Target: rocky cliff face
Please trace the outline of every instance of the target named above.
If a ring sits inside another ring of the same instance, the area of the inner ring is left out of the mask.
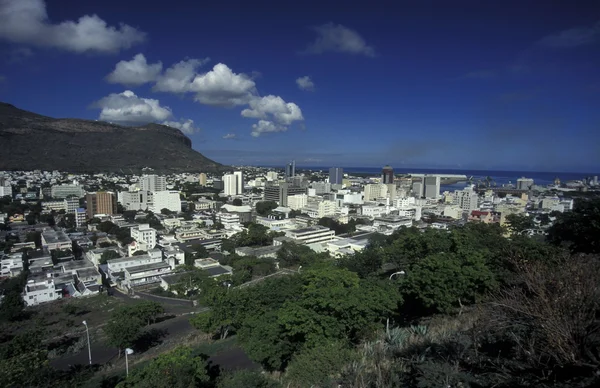
[[[176,172],[217,171],[225,168],[221,164],[214,162],[191,148],[191,140],[178,129],[156,124],[149,124],[137,127],[126,127],[105,122],[74,119],[55,119],[19,109],[9,104],[0,102],[0,170],[59,170],[77,172],[112,172],[137,173],[147,166],[161,173]]]

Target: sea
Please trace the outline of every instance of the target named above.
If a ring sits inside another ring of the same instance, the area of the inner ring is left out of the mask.
[[[474,184],[479,180],[484,181],[487,176],[491,177],[493,181],[491,185],[500,186],[516,185],[517,179],[523,177],[529,178],[533,179],[535,185],[545,186],[554,183],[555,178],[559,178],[562,183],[574,180],[583,180],[589,177],[600,175],[597,173],[555,172],[510,171],[486,170],[435,169],[401,168],[394,168],[394,174],[401,174],[415,173],[422,174],[448,174],[465,175],[468,177],[473,177]],[[343,167],[343,171],[350,174],[354,173],[380,175],[383,168],[367,167]],[[467,186],[469,182],[459,182],[454,184],[442,185],[442,190],[460,190]],[[306,169],[328,171],[329,167],[301,167]]]

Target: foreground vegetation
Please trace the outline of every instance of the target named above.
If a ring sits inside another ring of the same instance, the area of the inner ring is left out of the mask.
[[[513,236],[497,225],[469,224],[446,231],[402,229],[390,236],[374,236],[365,250],[334,262],[301,247],[287,246],[279,253],[279,262],[299,270],[279,277],[270,277],[250,287],[226,287],[195,272],[187,281],[197,290],[201,304],[210,308],[189,318],[192,325],[217,344],[234,336],[247,355],[265,371],[223,371],[213,364],[202,350],[189,346],[178,347],[131,371],[129,376],[102,382],[100,386],[147,387],[356,387],[590,387],[600,385],[600,263],[599,258],[600,202],[578,201],[573,212],[558,216],[545,241],[518,235],[518,226],[527,220],[511,217]],[[61,384],[82,385],[84,373],[58,373],[44,367],[44,349],[16,336],[3,340],[0,370],[2,381],[18,382],[31,376],[50,376]],[[132,309],[114,309],[110,318],[115,338],[133,332],[128,340],[111,342],[117,347],[128,347],[145,326],[161,312],[149,304]],[[242,237],[254,239],[263,234],[252,231]],[[238,261],[237,266],[259,267]]]

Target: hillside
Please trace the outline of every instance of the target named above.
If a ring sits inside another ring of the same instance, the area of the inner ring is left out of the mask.
[[[58,170],[76,172],[137,172],[146,167],[153,168],[157,173],[212,171],[221,170],[224,166],[207,158],[191,148],[191,140],[178,129],[156,124],[149,124],[137,127],[127,127],[105,122],[74,119],[55,119],[19,109],[9,104],[0,102],[0,170]]]

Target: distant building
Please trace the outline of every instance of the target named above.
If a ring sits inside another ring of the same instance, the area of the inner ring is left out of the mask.
[[[285,171],[286,177],[294,177],[295,175],[295,160],[293,160],[287,164],[286,167]]]
[[[425,198],[429,198],[436,199],[439,197],[440,191],[440,186],[441,180],[440,176],[425,176],[424,180],[425,186],[424,188],[425,190],[424,194]]]
[[[93,218],[97,214],[101,214],[112,215],[117,213],[117,202],[116,195],[112,192],[97,192],[95,193],[89,193],[86,195],[87,209],[88,218]]]
[[[385,184],[394,184],[394,172],[392,167],[388,165],[387,165],[383,167],[382,172],[382,183]]]
[[[150,193],[149,204],[148,209],[155,213],[160,213],[162,209],[168,209],[169,211],[178,213],[181,212],[181,202],[180,195],[178,191],[157,191]]]
[[[146,175],[142,176],[140,185],[142,190],[147,191],[167,191],[166,183],[166,179],[164,176],[154,175]]]
[[[149,224],[141,224],[137,226],[130,229],[130,233],[131,237],[139,243],[145,243],[149,249],[153,249],[156,244],[156,230],[150,227]]]
[[[337,167],[333,167],[329,169],[329,182],[330,184],[334,184],[341,185],[343,182],[343,168]]]
[[[278,175],[277,172],[273,171],[269,171],[268,173],[267,171],[266,177],[268,181],[276,181],[278,179]]]
[[[277,202],[281,206],[288,206],[287,201],[288,196],[299,194],[307,194],[307,189],[302,187],[292,186],[285,182],[283,182],[278,185],[266,185],[264,189],[263,196],[264,201],[273,201]]]
[[[473,187],[468,187],[461,191],[456,191],[454,194],[454,203],[458,206],[464,211],[470,211],[478,209],[478,196],[476,192],[471,188]]]
[[[199,176],[199,184],[202,186],[206,186],[207,182],[207,175],[204,173],[200,173]]]
[[[293,210],[299,210],[307,206],[308,202],[308,196],[305,194],[298,194],[294,195],[288,196],[287,201],[287,206]]]
[[[315,194],[318,195],[326,194],[331,192],[331,183],[323,182],[313,182],[311,185],[314,190],[315,188]]]
[[[231,174],[227,174],[223,176],[224,192],[224,194],[230,196],[237,195],[237,178],[235,175]]]
[[[76,227],[79,228],[84,226],[87,220],[87,218],[86,209],[82,208],[78,208],[75,213],[74,212],[75,216]]]
[[[120,195],[121,199],[120,200],[121,204],[125,209],[130,211],[147,210],[148,206],[148,191],[134,191],[132,192],[121,192]]]
[[[41,239],[42,247],[48,250],[48,251],[72,249],[72,242],[68,236],[61,230],[57,230],[47,229],[41,233]]]
[[[307,244],[332,241],[335,237],[335,232],[326,227],[318,225],[300,229],[289,230],[285,232],[285,236],[296,240],[302,243]]]
[[[72,196],[79,198],[83,197],[85,194],[85,190],[81,186],[73,184],[65,184],[63,185],[55,185],[51,187],[50,192],[51,197],[55,199],[59,199],[66,198]]]
[[[518,179],[517,180],[517,187],[515,187],[519,190],[530,190],[531,188],[534,184],[534,180],[530,178],[527,178],[523,177]]]
[[[363,195],[364,193],[364,201],[373,201],[382,198],[386,198],[388,194],[388,186],[384,184],[368,184],[364,186]]]
[[[424,185],[422,180],[421,177],[418,181],[413,181],[412,186],[412,191],[415,197],[418,198],[422,198],[424,195]]]
[[[232,174],[235,176],[236,180],[236,195],[239,195],[243,193],[244,186],[243,175],[242,171],[236,171]]]

